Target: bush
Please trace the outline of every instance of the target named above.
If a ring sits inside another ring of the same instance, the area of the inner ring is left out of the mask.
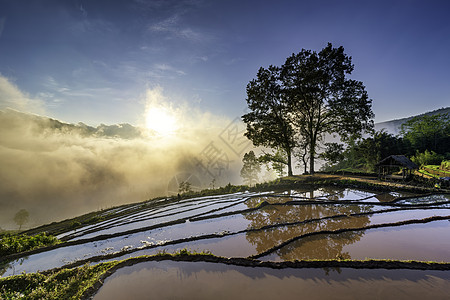
[[[53,245],[60,243],[60,242],[56,237],[49,235],[48,237],[45,232],[34,236],[6,234],[0,237],[0,256],[4,256],[12,254],[26,251],[31,250],[42,247]]]
[[[433,151],[424,150],[426,151],[422,153],[418,152],[417,150],[415,156],[411,157],[411,160],[415,163],[420,166],[427,165],[440,165],[444,158],[444,156]]]
[[[450,160],[444,160],[446,161],[442,161],[440,167],[441,171],[442,170],[450,171]]]

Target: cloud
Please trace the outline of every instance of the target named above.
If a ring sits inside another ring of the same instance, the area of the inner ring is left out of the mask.
[[[60,220],[103,208],[144,200],[157,196],[167,196],[169,192],[177,191],[172,187],[168,189],[174,177],[192,173],[197,188],[208,188],[213,178],[217,178],[215,186],[241,182],[239,175],[241,160],[220,138],[220,134],[230,124],[231,120],[193,109],[187,105],[175,107],[164,94],[162,87],[156,87],[147,91],[142,99],[148,107],[155,106],[165,107],[176,119],[179,125],[176,134],[164,137],[153,135],[150,131],[127,124],[101,125],[94,127],[82,123],[71,124],[33,114],[24,113],[9,109],[0,110],[0,217],[0,226],[5,229],[16,229],[13,219],[15,212],[25,208],[30,214],[30,222],[24,226],[29,227]],[[215,156],[210,156],[213,150]]]
[[[176,14],[164,20],[149,26],[149,31],[155,33],[162,33],[166,35],[169,39],[173,38],[177,38],[187,40],[193,42],[200,42],[209,41],[211,38],[207,34],[183,25],[182,24],[180,15]]]
[[[7,78],[0,74],[0,109],[4,109],[9,108],[17,110],[24,111],[32,113],[44,114],[46,110],[45,109],[45,103],[43,100],[32,97],[26,93],[23,92]]]
[[[179,70],[169,65],[165,64],[156,64],[155,67],[158,70],[163,72],[167,71],[168,72],[174,73],[181,76],[186,75],[185,71]]]

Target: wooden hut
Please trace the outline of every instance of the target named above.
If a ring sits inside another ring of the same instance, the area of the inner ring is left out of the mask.
[[[404,180],[410,177],[419,166],[418,166],[404,155],[391,155],[382,160],[376,165],[378,168],[378,177],[381,179],[385,179]]]

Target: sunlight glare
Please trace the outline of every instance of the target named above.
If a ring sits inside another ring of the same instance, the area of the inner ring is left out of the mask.
[[[165,136],[173,134],[176,130],[178,126],[177,125],[177,121],[174,115],[164,108],[152,107],[147,111],[146,118],[146,127],[150,130],[155,131],[158,135]]]

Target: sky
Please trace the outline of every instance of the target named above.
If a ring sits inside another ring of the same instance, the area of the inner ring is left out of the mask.
[[[254,148],[244,136],[245,126],[239,119],[246,111],[246,86],[256,75],[259,68],[283,64],[287,57],[304,49],[319,51],[330,42],[336,47],[343,46],[346,54],[352,57],[356,69],[349,77],[363,82],[373,103],[376,123],[411,116],[449,106],[450,32],[450,1],[346,1],[316,0],[312,1],[156,0],[0,0],[0,229],[18,229],[13,216],[23,208],[31,214],[27,228],[122,204],[145,200],[158,196],[172,196],[179,192],[180,183],[188,180],[196,190],[241,183],[242,154]],[[263,169],[258,179],[265,181],[278,177],[273,171]],[[300,174],[304,170],[295,165],[293,174]]]
[[[167,106],[177,110],[188,107],[230,119],[241,116],[246,108],[246,84],[255,77],[259,68],[283,64],[287,57],[304,49],[319,51],[330,42],[335,46],[343,46],[347,55],[352,56],[355,69],[350,77],[364,82],[372,102],[376,122],[405,117],[449,106],[450,32],[450,1],[392,1],[346,1],[318,0],[305,1],[163,0],[133,0],[125,1],[103,0],[0,0],[0,110],[7,107],[44,115],[70,123],[83,122],[90,125],[128,123],[138,126],[145,124],[144,113],[148,105],[147,92],[158,90]]]

